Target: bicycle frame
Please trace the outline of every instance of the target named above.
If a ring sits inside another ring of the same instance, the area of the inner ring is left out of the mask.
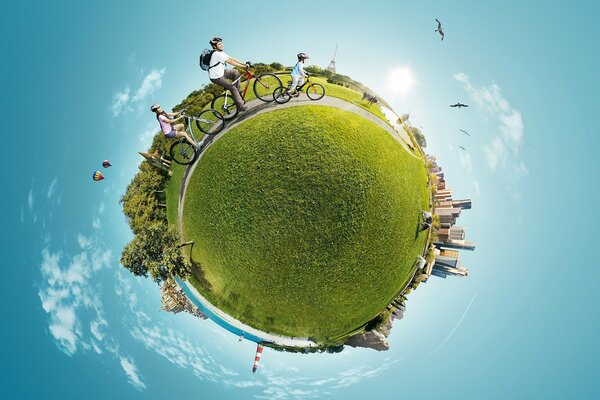
[[[245,97],[248,89],[250,85],[250,81],[254,78],[256,78],[256,75],[255,75],[247,69],[245,69],[241,75],[238,78],[231,82],[234,86],[238,82],[242,80],[242,78],[246,78],[246,82],[244,88],[240,92],[241,97],[245,100]],[[225,99],[227,99],[228,95],[228,90],[225,90]],[[262,81],[258,80],[260,81],[262,85]],[[263,86],[265,86],[264,83]]]
[[[302,85],[298,86],[293,90],[297,90],[295,91],[300,92],[307,84],[311,83],[310,81],[310,77],[306,77]],[[288,81],[288,86],[290,87],[290,91],[292,89],[291,87],[292,81]]]

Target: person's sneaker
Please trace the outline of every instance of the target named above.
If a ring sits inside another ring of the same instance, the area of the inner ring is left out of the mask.
[[[239,107],[237,108],[238,112],[242,112],[247,111],[248,107],[246,106],[241,106],[243,107]]]
[[[295,97],[299,97],[300,93],[301,92],[297,92],[292,95]]]
[[[196,151],[201,151],[205,146],[206,144],[203,140],[202,142],[198,142],[196,145]]]

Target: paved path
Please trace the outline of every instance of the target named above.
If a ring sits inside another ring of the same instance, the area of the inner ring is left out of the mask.
[[[182,284],[186,285],[190,293],[205,307],[224,321],[232,326],[260,339],[261,342],[271,342],[281,346],[300,347],[318,347],[317,343],[305,337],[290,337],[268,333],[251,327],[225,313],[213,305],[199,293],[195,287],[188,281],[186,281]]]
[[[246,103],[248,110],[240,114],[232,121],[227,123],[222,132],[215,136],[207,137],[207,144],[192,166],[188,167],[184,175],[183,183],[180,191],[178,209],[178,227],[182,237],[182,241],[185,241],[183,229],[183,210],[187,186],[196,166],[204,151],[211,143],[217,140],[223,135],[243,122],[258,115],[284,108],[308,105],[333,107],[360,115],[377,124],[393,136],[411,156],[418,158],[409,148],[398,132],[385,121],[370,112],[347,101],[335,97],[325,96],[319,101],[311,101],[304,93],[300,97],[291,99],[288,103],[281,105],[274,102],[265,103],[257,98]],[[237,328],[281,346],[310,347],[318,346],[316,343],[305,338],[300,338],[275,335],[255,329],[234,318],[223,312],[214,306],[198,292],[190,282],[186,280],[185,284],[194,297],[220,318]],[[393,125],[396,121],[390,121]]]

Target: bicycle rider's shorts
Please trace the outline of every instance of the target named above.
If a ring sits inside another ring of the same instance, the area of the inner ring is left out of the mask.
[[[165,133],[165,136],[168,138],[175,138],[176,136],[176,132],[173,128],[169,133]]]

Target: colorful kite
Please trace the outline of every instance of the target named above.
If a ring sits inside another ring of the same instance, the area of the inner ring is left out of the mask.
[[[95,171],[92,177],[94,181],[99,181],[104,179],[104,177],[100,171]]]
[[[102,164],[103,167],[106,168],[110,167],[111,165],[109,161],[108,160],[104,160]]]

